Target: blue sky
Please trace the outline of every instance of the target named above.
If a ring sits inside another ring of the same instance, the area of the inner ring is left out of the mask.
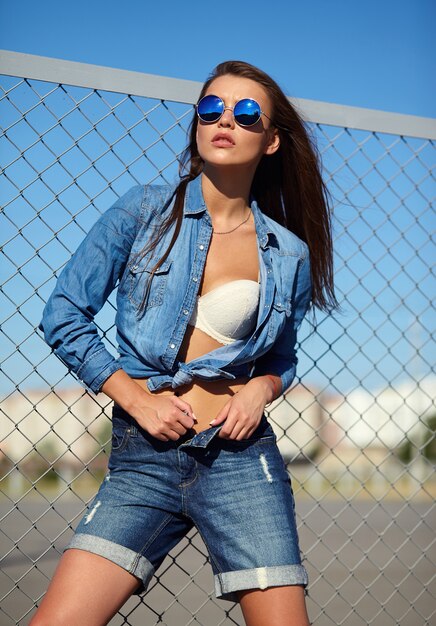
[[[435,42],[436,4],[435,0],[269,0],[235,0],[231,2],[180,1],[150,2],[146,0],[125,0],[121,3],[110,0],[76,0],[72,2],[22,0],[18,1],[0,0],[0,48],[193,80],[203,81],[212,67],[221,60],[238,58],[255,64],[274,76],[288,94],[292,96],[432,117],[436,116],[435,59]]]

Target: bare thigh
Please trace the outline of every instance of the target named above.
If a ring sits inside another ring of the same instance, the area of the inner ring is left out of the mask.
[[[37,612],[32,619],[29,626],[52,626],[57,623],[66,626],[102,626],[108,623],[139,585],[138,579],[119,566],[100,556],[81,550],[69,549],[62,556],[53,578]]]
[[[300,585],[273,587],[263,590],[255,589],[239,592],[239,600],[246,624],[246,626],[309,626],[309,621],[306,608],[304,588]]]

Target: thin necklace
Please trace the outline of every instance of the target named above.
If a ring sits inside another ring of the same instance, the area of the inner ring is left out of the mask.
[[[226,231],[217,231],[214,229],[212,229],[213,233],[213,234],[222,235],[228,234],[233,232],[239,228],[244,224],[247,222],[251,215],[251,210],[250,208],[248,215],[246,219],[245,219],[238,225],[234,228],[230,230]]]

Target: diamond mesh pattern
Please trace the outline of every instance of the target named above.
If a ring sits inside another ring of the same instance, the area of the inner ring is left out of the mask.
[[[434,311],[434,175],[434,141],[320,124],[314,120],[310,124],[323,157],[325,176],[335,201],[336,283],[342,310],[333,316],[318,315],[315,323],[305,319],[300,332],[299,377],[290,391],[268,409],[293,481],[302,549],[311,580],[308,599],[311,622],[321,625],[430,625],[435,608],[435,442]],[[184,146],[193,105],[1,75],[0,195],[2,199],[0,293],[1,324],[0,369],[1,557],[0,584],[1,624],[25,624],[44,592],[58,558],[87,502],[93,497],[105,470],[110,432],[110,400],[103,395],[94,398],[83,390],[45,345],[37,328],[44,304],[61,269],[95,220],[117,197],[137,182],[173,181],[177,174],[177,159]],[[193,530],[167,558],[145,597],[131,599],[110,624],[243,624],[239,606],[215,600],[206,550],[198,534]],[[115,350],[114,301],[112,297],[96,319],[109,349]]]

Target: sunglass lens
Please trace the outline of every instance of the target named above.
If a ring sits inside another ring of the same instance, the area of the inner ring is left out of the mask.
[[[214,122],[218,120],[221,116],[223,112],[224,108],[224,104],[221,98],[216,96],[210,95],[202,98],[197,105],[197,112],[200,119],[205,122]]]
[[[251,126],[255,124],[259,119],[261,114],[261,110],[259,104],[255,100],[249,99],[243,99],[238,102],[235,106],[234,111],[234,116],[237,123],[243,126]]]

